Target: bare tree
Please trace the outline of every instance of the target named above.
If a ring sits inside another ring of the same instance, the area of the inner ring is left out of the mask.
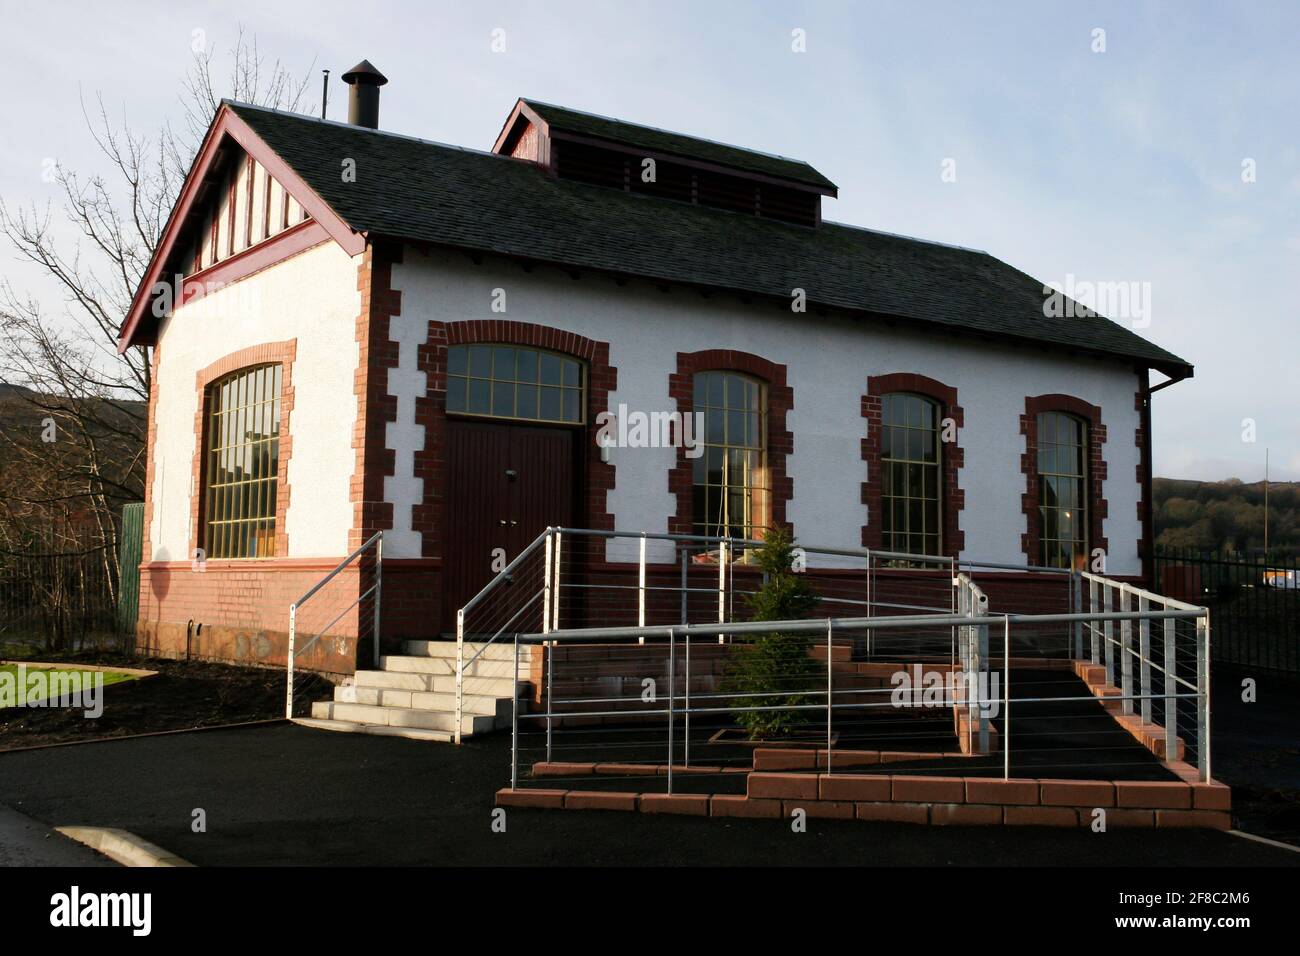
[[[234,45],[220,58],[200,43],[179,93],[178,127],[168,123],[152,136],[138,132],[123,118],[113,119],[101,93],[90,108],[81,102],[86,129],[108,170],[88,175],[58,164],[49,171],[60,195],[57,205],[12,207],[0,199],[0,232],[18,258],[35,266],[63,299],[57,303],[18,291],[7,278],[0,278],[0,386],[8,400],[0,406],[0,558],[47,550],[72,553],[98,549],[110,581],[116,581],[118,519],[121,503],[142,499],[151,355],[144,347],[117,354],[117,335],[205,133],[220,102],[219,89],[235,100],[295,111],[301,107],[313,67],[296,79],[278,59],[268,65],[241,27]],[[217,60],[229,60],[225,81],[216,77]]]

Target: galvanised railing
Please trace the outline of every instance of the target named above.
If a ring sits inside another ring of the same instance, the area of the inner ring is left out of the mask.
[[[733,537],[550,527],[541,533],[456,614],[456,740],[459,744],[466,673],[490,646],[518,631],[544,633],[559,629],[574,607],[586,608],[585,617],[635,612],[636,627],[653,627],[652,615],[663,618],[668,599],[677,598],[674,624],[709,623],[725,624],[745,617],[745,601],[758,585],[745,586],[752,569],[748,552],[762,546],[762,541]],[[795,544],[819,595],[821,608],[845,616],[958,613],[958,570],[1013,571],[1049,576],[1061,580],[1065,598],[1054,602],[1077,612],[1078,575],[1065,569],[1030,567],[888,551]],[[614,594],[629,599],[603,612],[592,611],[591,605]],[[876,628],[863,636],[867,659],[879,653]],[[600,567],[622,569],[620,573],[592,573]],[[723,643],[729,635],[725,629],[716,636]],[[542,651],[549,656],[551,644],[543,644]],[[956,630],[948,656],[955,651]],[[635,583],[630,583],[630,570],[635,568]],[[467,660],[466,643],[473,645]],[[667,584],[671,572],[677,579]]]
[[[1071,612],[1055,614],[994,614],[980,608],[979,591],[967,581],[956,585],[970,597],[961,599],[962,610],[957,613],[681,625],[579,628],[512,634],[517,675],[521,646],[573,647],[598,643],[607,654],[643,655],[646,641],[657,642],[661,658],[666,647],[667,693],[657,692],[646,707],[645,696],[553,699],[548,692],[543,710],[522,714],[516,700],[512,716],[511,788],[519,788],[520,720],[545,722],[545,761],[553,761],[552,722],[657,718],[662,723],[659,753],[667,757],[651,765],[646,776],[665,780],[668,794],[674,791],[674,774],[691,770],[689,722],[746,712],[778,710],[810,717],[814,711],[825,713],[825,773],[834,773],[835,716],[899,707],[897,700],[871,699],[896,693],[892,690],[839,689],[834,685],[834,636],[873,631],[921,632],[952,628],[964,635],[962,657],[973,668],[990,671],[988,633],[1001,631],[1001,693],[991,681],[970,680],[958,702],[987,723],[1001,713],[1002,779],[1012,779],[1012,712],[1021,706],[1100,702],[1096,694],[1042,694],[1032,691],[1012,696],[1012,632],[1019,627],[1035,631],[1047,626],[1084,626],[1091,634],[1118,624],[1125,630],[1170,621],[1192,624],[1198,637],[1193,649],[1184,651],[1198,676],[1194,682],[1180,679],[1160,692],[1130,685],[1101,700],[1126,706],[1164,699],[1167,709],[1181,701],[1195,704],[1197,777],[1202,781],[1210,780],[1210,744],[1208,660],[1208,616],[1205,609],[1163,601],[1155,608],[1150,596],[1142,609]],[[826,635],[825,677],[766,696],[746,691],[693,693],[690,669],[691,639],[708,643],[720,635],[732,639],[771,634]],[[1143,647],[1123,649],[1138,665],[1158,666]],[[738,700],[758,696],[793,699],[810,702],[757,704]],[[1129,586],[1103,579],[1094,583],[1116,591]],[[1166,752],[1171,761],[1178,756],[1175,739]],[[685,741],[678,737],[679,723],[686,728]],[[1071,750],[1063,749],[1057,755],[1068,758]],[[1160,666],[1172,665],[1172,653]],[[1169,716],[1166,732],[1175,729]]]
[[[379,530],[291,605],[289,611],[288,645],[286,656],[286,719],[294,719],[294,678],[296,657],[309,651],[344,617],[368,599],[372,601],[371,623],[373,664],[378,670],[381,653],[380,631],[382,594],[383,532]],[[328,614],[335,609],[323,594],[323,589],[343,571],[355,565],[360,570],[361,563],[367,555],[373,555],[372,583],[349,601],[324,626],[308,628],[310,636],[300,649],[297,645],[298,634],[302,629],[301,610],[311,602],[313,608],[323,605],[328,609],[323,613]],[[363,623],[359,616],[356,629],[358,642],[362,639]]]
[[[1203,707],[1198,699],[1197,717],[1197,740],[1208,740],[1210,711],[1209,702],[1210,620],[1208,609],[1083,571],[1080,575],[1087,588],[1089,613],[1094,616],[1083,624],[1088,634],[1088,653],[1091,663],[1105,666],[1107,684],[1120,687],[1123,714],[1135,714],[1135,704],[1144,724],[1160,723],[1165,729],[1165,754],[1176,754],[1178,734],[1177,691],[1179,685],[1204,697]],[[1188,675],[1189,662],[1178,654],[1180,620],[1194,629],[1195,652]],[[1205,780],[1210,778],[1210,752],[1207,746],[1198,748],[1198,766]],[[1164,711],[1159,722],[1154,719],[1153,707],[1156,699],[1162,700]],[[1153,695],[1153,671],[1161,678],[1163,693]],[[1139,616],[1111,618],[1106,612],[1117,611],[1126,616],[1136,608]],[[1151,611],[1179,611],[1181,615],[1154,616]],[[1152,624],[1159,626],[1158,642],[1153,643]],[[1137,627],[1136,643],[1133,636],[1134,623]]]

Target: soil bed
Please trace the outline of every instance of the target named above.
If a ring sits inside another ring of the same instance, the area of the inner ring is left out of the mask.
[[[282,669],[253,668],[208,662],[144,658],[112,653],[84,652],[57,658],[58,663],[145,668],[159,672],[153,677],[107,685],[103,689],[103,713],[98,719],[86,719],[82,710],[58,707],[13,707],[0,710],[0,750],[20,748],[280,718],[284,715],[285,675]],[[295,697],[305,714],[312,700],[329,699],[333,686],[319,675],[300,673],[295,678]]]

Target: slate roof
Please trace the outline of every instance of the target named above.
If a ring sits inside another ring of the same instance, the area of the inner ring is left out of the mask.
[[[942,327],[1119,357],[1179,376],[1191,374],[1189,363],[1104,317],[1051,318],[1043,315],[1043,284],[986,253],[833,223],[811,228],[555,178],[536,165],[516,159],[233,102],[229,106],[355,231],[590,269],[790,300],[793,288],[804,288],[809,304],[894,318],[914,327]],[[356,182],[344,183],[340,173],[343,158],[356,159]]]
[[[712,162],[734,168],[782,178],[832,191],[836,190],[836,185],[807,163],[802,161],[627,122],[524,98],[524,103],[547,122],[552,132],[561,131],[609,140],[644,149]]]

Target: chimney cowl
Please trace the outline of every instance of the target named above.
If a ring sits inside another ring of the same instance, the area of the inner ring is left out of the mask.
[[[379,111],[379,88],[389,81],[367,60],[363,60],[342,75],[342,80],[350,86],[348,120],[351,124],[373,129],[378,129]]]

